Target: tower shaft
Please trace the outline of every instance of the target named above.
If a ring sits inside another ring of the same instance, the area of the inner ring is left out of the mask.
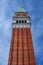
[[[14,28],[12,32],[12,37],[10,49],[10,52],[8,65],[35,65],[35,60],[33,47],[32,42],[31,32],[29,28]]]

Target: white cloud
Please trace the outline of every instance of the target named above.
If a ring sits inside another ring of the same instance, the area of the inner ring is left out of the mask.
[[[7,4],[7,0],[1,0],[0,3],[0,21],[1,23],[4,19],[5,20],[6,17],[5,16],[8,5]]]
[[[7,0],[1,0],[0,3],[0,64],[3,65],[7,65],[8,56],[9,48],[10,43],[9,45],[10,40],[10,36],[11,32],[10,31],[11,27],[11,23],[10,19],[7,19],[6,17],[6,13],[8,6]]]

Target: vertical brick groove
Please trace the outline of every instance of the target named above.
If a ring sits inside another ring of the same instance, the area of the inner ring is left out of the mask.
[[[23,58],[21,57],[23,57],[22,52],[23,54],[22,49],[22,29],[19,28],[19,43],[18,54],[18,58],[19,56],[18,61],[18,65],[23,65],[23,61],[22,63]]]
[[[26,27],[26,31],[27,41],[27,45],[28,55],[28,59],[29,65],[30,65],[30,61],[29,50],[28,43],[29,45],[28,40],[28,34],[27,29]]]
[[[19,27],[18,29],[18,38],[17,49],[17,65],[18,65],[18,53],[19,41]]]
[[[22,29],[22,46],[23,58],[22,56],[23,60],[23,65],[24,65],[24,49],[23,38],[23,27]]]

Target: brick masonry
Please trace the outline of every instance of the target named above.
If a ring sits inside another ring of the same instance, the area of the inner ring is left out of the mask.
[[[13,28],[12,31],[12,36],[11,41],[10,50],[8,62],[8,65],[36,65],[35,60],[34,51],[32,41],[32,37],[31,33],[30,28]]]

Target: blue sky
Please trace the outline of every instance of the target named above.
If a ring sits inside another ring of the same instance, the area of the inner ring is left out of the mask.
[[[11,35],[12,29],[12,18],[15,12],[16,11],[22,6],[28,13],[30,16],[31,27],[32,37],[33,42],[34,50],[36,61],[36,65],[43,65],[43,0],[0,0],[0,65],[7,65],[8,63],[8,58],[9,52],[10,48],[9,50],[10,46]]]

